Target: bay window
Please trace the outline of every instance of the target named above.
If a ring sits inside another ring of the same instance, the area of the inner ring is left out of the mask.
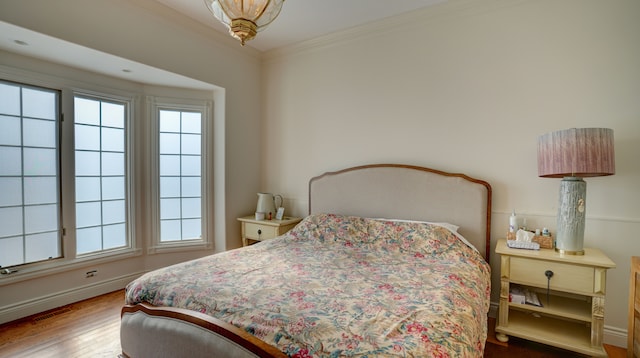
[[[98,90],[98,85],[84,91],[77,82],[33,75],[29,83],[21,83],[10,75],[11,80],[0,79],[0,269],[0,279],[98,259],[117,258],[139,254],[146,244],[149,254],[161,250],[210,249],[212,245],[210,218],[208,213],[212,211],[212,164],[205,159],[212,153],[211,103],[198,94],[200,99],[165,100],[143,95],[144,88],[131,86],[141,91]],[[153,105],[143,108],[137,98],[145,98]]]

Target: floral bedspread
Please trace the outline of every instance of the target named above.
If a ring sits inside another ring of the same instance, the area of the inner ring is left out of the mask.
[[[420,223],[386,221],[326,214],[308,216],[290,232],[280,237],[240,249],[228,251],[151,272],[127,285],[126,300],[129,305],[145,301],[158,306],[174,306],[202,312],[231,323],[275,346],[292,357],[363,357],[386,356],[417,357],[482,357],[486,337],[490,290],[490,267],[480,255],[444,227]]]

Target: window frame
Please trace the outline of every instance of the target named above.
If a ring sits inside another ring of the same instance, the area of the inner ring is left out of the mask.
[[[19,117],[20,123],[20,134],[21,138],[19,147],[21,152],[21,175],[22,201],[21,208],[22,219],[25,220],[25,207],[34,206],[25,203],[24,182],[25,177],[35,177],[30,175],[25,175],[24,160],[24,148],[41,148],[25,145],[23,133],[25,123],[25,119],[36,120],[44,120],[24,115],[22,104],[23,89],[28,89],[55,93],[55,118],[49,121],[55,122],[55,141],[56,173],[55,177],[56,197],[56,213],[57,231],[56,229],[58,252],[58,256],[45,259],[24,262],[22,263],[1,267],[3,269],[15,270],[18,267],[29,267],[57,261],[64,259],[64,251],[62,216],[62,189],[61,174],[62,170],[61,159],[61,148],[62,142],[61,138],[62,114],[62,91],[59,89],[39,84],[34,84],[2,78],[1,82],[11,84],[19,88],[21,93],[20,113]],[[26,250],[28,232],[22,231],[22,245],[24,250]],[[27,254],[26,251],[21,252],[24,258]],[[23,221],[23,229],[26,222]]]
[[[183,99],[153,96],[147,96],[146,100],[150,131],[150,154],[151,196],[150,201],[151,226],[147,244],[147,254],[161,253],[169,251],[206,250],[213,248],[213,237],[209,234],[213,225],[213,160],[213,140],[212,109],[213,105],[211,101]],[[181,240],[162,242],[160,236],[160,173],[159,162],[160,158],[159,137],[160,133],[159,122],[159,114],[161,110],[188,112],[198,112],[202,113],[201,134],[201,235],[200,239]]]
[[[70,176],[63,178],[62,183],[72,182],[73,189],[70,189],[70,185],[66,185],[66,190],[71,191],[72,201],[67,205],[63,205],[63,216],[69,221],[63,221],[63,231],[65,235],[69,235],[74,251],[67,253],[78,259],[107,257],[129,251],[136,248],[135,235],[135,195],[132,189],[136,177],[134,168],[135,154],[132,143],[134,136],[133,123],[136,101],[135,97],[87,90],[75,88],[68,91],[71,98],[70,117],[62,125],[66,133],[72,133],[74,140],[67,145],[72,153],[70,156],[65,156],[70,162],[71,171],[63,171],[63,175]],[[124,156],[125,166],[124,170],[125,186],[125,227],[127,242],[125,246],[109,249],[105,249],[79,254],[77,252],[76,198],[75,145],[75,124],[74,102],[76,97],[97,100],[103,102],[125,103],[125,118],[124,129],[125,133],[124,144]],[[69,207],[73,207],[73,212],[69,212]]]

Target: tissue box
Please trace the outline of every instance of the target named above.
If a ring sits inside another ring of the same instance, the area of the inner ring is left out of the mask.
[[[535,236],[532,238],[532,242],[535,242],[539,244],[541,248],[548,249],[553,249],[554,247],[554,241],[552,236],[533,235]],[[508,232],[507,235],[507,240],[515,240],[516,238],[516,234],[514,233]]]

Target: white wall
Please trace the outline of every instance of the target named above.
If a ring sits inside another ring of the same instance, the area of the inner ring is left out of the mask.
[[[573,127],[613,127],[615,134],[616,176],[588,179],[586,245],[603,249],[618,266],[608,274],[606,312],[607,342],[625,346],[630,255],[640,255],[640,241],[635,238],[640,230],[640,100],[640,2],[629,0],[567,0],[503,1],[481,0],[477,1],[455,1],[365,27],[336,34],[295,47],[268,53],[264,69],[264,100],[262,188],[284,195],[289,212],[300,216],[307,213],[307,187],[309,178],[324,172],[360,164],[390,162],[422,165],[452,172],[460,172],[489,181],[494,189],[492,245],[507,232],[508,214],[514,209],[528,220],[528,227],[555,227],[559,180],[537,178],[536,137],[546,132]],[[497,302],[499,257],[491,257],[494,274],[492,301]]]
[[[259,159],[254,155],[260,146],[260,135],[251,129],[258,127],[261,115],[260,100],[260,83],[261,65],[260,54],[249,48],[240,47],[235,40],[221,34],[212,34],[212,30],[181,15],[153,0],[115,0],[105,1],[59,0],[55,1],[37,0],[11,1],[0,0],[0,20],[66,41],[214,85],[224,90],[225,96],[214,98],[214,134],[216,138],[214,192],[216,203],[214,215],[215,250],[220,251],[241,246],[239,225],[235,218],[249,214],[256,202],[255,193],[259,191]],[[25,280],[8,278],[11,284],[0,284],[0,322],[20,317],[120,288],[144,271],[213,253],[205,250],[137,256],[114,262],[88,263],[53,272],[48,276]],[[86,73],[48,62],[25,58],[11,53],[0,51],[0,65],[57,76],[70,77],[76,81],[106,81],[98,75]],[[138,240],[145,242],[149,234],[148,225],[137,222]],[[98,269],[98,275],[89,279],[84,278],[88,269]],[[64,60],[65,54],[54,52],[46,56]],[[107,81],[109,86],[119,87],[122,81]],[[135,198],[144,205],[144,197]],[[3,37],[2,41],[14,41]],[[148,87],[138,84],[139,89]]]

